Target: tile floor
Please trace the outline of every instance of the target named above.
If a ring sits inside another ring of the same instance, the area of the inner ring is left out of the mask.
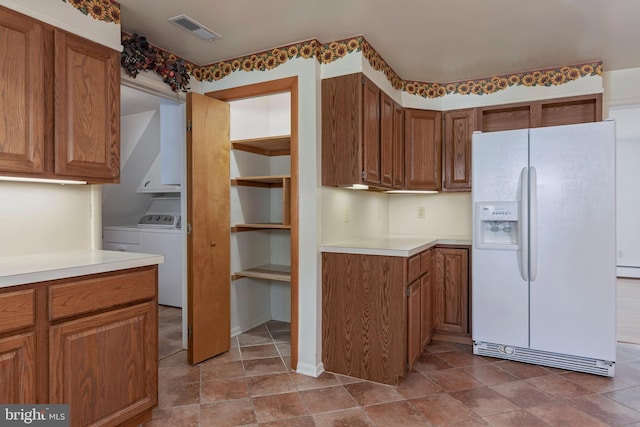
[[[195,366],[187,365],[185,351],[172,349],[163,333],[171,335],[176,331],[168,323],[180,317],[163,307],[160,311],[160,347],[164,346],[159,371],[159,407],[154,410],[153,420],[145,426],[344,426],[511,426],[640,426],[640,345],[619,344],[615,379],[471,355],[470,346],[440,342],[430,345],[406,380],[396,388],[329,373],[313,378],[297,374],[288,369],[290,351],[288,323],[270,322],[232,339],[233,347],[229,352]]]

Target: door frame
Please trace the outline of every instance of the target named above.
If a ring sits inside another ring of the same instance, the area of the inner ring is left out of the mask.
[[[299,293],[298,287],[299,279],[299,200],[298,195],[299,183],[298,176],[299,172],[298,129],[298,76],[285,78],[204,93],[204,95],[227,102],[242,99],[274,94],[284,92],[290,92],[291,102],[290,110],[291,124],[291,228],[290,234],[291,248],[291,280],[290,284],[291,292],[290,302],[291,310],[291,369],[296,370],[298,358],[298,341]]]

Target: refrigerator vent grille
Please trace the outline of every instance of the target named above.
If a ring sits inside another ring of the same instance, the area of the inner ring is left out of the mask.
[[[569,370],[582,372],[599,375],[612,377],[614,376],[615,362],[606,361],[537,350],[517,347],[509,347],[501,344],[478,342],[474,342],[473,349],[474,354],[485,356],[500,358],[546,366]],[[505,352],[505,348],[509,348],[511,352]]]

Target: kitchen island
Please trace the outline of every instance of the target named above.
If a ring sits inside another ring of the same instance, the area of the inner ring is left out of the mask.
[[[389,384],[397,384],[399,377],[405,376],[435,333],[440,338],[460,342],[470,341],[469,318],[469,257],[471,240],[464,236],[423,236],[386,235],[332,243],[322,246],[322,282],[323,366],[328,371]]]
[[[0,401],[7,403],[69,404],[71,425],[136,425],[150,419],[151,411],[157,404],[157,264],[163,263],[163,256],[94,250],[80,250],[1,258],[0,263],[0,377],[7,379],[0,386]]]

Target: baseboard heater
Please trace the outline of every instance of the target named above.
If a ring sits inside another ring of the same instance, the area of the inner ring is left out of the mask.
[[[543,351],[500,344],[475,341],[473,343],[473,353],[477,355],[499,358],[545,366],[599,375],[604,376],[613,377],[615,369],[615,362],[611,361],[607,361]]]

